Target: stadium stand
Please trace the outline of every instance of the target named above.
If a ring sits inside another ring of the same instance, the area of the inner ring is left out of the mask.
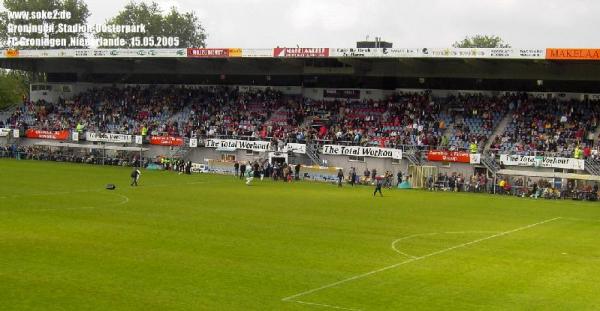
[[[145,126],[152,135],[165,134],[173,136],[236,138],[269,140],[282,143],[291,142],[324,144],[328,143],[396,148],[414,146],[423,149],[469,150],[470,144],[475,143],[479,152],[497,129],[502,119],[508,116],[511,120],[489,144],[492,151],[528,155],[539,152],[571,158],[576,147],[582,148],[584,157],[596,157],[595,134],[600,116],[600,106],[597,101],[536,98],[523,93],[500,96],[487,96],[480,94],[465,94],[441,98],[435,97],[428,92],[394,94],[382,100],[319,100],[286,95],[272,90],[244,92],[235,87],[187,88],[150,86],[146,88],[136,87],[117,88],[113,87],[89,89],[68,100],[61,99],[55,103],[42,101],[26,102],[12,113],[5,122],[7,127],[23,129],[32,128],[47,130],[75,129],[78,123],[85,124],[85,130],[127,134],[140,134]]]

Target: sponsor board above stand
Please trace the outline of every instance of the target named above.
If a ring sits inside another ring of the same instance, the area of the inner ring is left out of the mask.
[[[273,49],[265,48],[254,48],[248,49],[244,48],[243,50],[242,48],[242,57],[247,58],[268,58],[273,57]]]
[[[402,150],[398,149],[385,148],[373,147],[351,146],[333,145],[324,145],[322,149],[322,153],[328,155],[338,155],[351,156],[370,157],[383,158],[402,159]]]
[[[184,144],[184,140],[182,137],[166,136],[151,136],[149,142],[151,145],[170,146],[183,146]]]
[[[278,48],[273,49],[273,57],[284,57],[301,58],[324,57],[329,57],[329,48]]]
[[[93,49],[46,49],[42,50],[30,49],[19,50],[15,49],[3,49],[0,58],[153,58],[181,57],[198,58],[230,58],[235,57],[258,58],[319,58],[323,57],[340,58],[453,58],[508,59],[556,59],[560,60],[579,59],[600,59],[600,49],[523,48],[433,48],[429,47],[411,48],[336,48],[329,47],[321,48],[307,48],[297,47],[291,48],[278,47],[274,48],[170,48],[110,49],[105,48]]]
[[[37,50],[18,50],[18,55],[12,57],[27,58],[148,58],[187,57],[186,49],[160,49],[155,49],[59,49]]]
[[[524,166],[533,167],[556,168],[566,169],[581,170],[585,170],[585,160],[571,158],[553,157],[529,156],[511,155],[500,155],[500,163],[507,166]]]
[[[548,48],[546,51],[546,58],[552,60],[600,60],[600,49],[580,48]]]
[[[24,135],[28,138],[46,139],[57,140],[66,140],[69,138],[70,134],[71,133],[67,130],[55,131],[50,131],[31,129],[27,129]]]
[[[467,152],[457,151],[432,150],[431,150],[427,154],[427,160],[434,162],[452,162],[459,163],[480,164],[481,159],[480,158],[480,154],[472,154]]]
[[[283,152],[291,152],[299,154],[306,154],[306,146],[305,144],[295,143],[287,143],[283,148]]]
[[[109,133],[102,133],[86,132],[86,141],[99,142],[122,143],[131,143],[132,141],[132,135],[117,134]]]
[[[269,151],[271,146],[270,142],[264,141],[248,141],[244,140],[222,139],[208,139],[204,141],[204,146],[208,148],[218,148],[224,150],[235,150],[239,149],[246,150],[263,151]]]
[[[187,57],[198,58],[219,58],[238,57],[242,57],[242,49],[238,48],[187,48]]]

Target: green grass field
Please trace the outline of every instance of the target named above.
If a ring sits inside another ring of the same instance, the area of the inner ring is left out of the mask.
[[[289,184],[260,181],[248,186],[231,176],[201,175],[186,176],[168,172],[142,171],[141,186],[133,188],[128,185],[130,169],[124,168],[27,161],[0,160],[0,310],[335,310],[579,310],[600,310],[600,203],[536,200],[473,194],[386,190],[383,197],[373,197],[371,187],[342,188],[322,183],[299,183]],[[117,183],[116,191],[103,190],[106,183]]]

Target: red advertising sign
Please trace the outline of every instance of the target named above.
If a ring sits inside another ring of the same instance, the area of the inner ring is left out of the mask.
[[[238,48],[233,49],[231,48],[187,48],[187,57],[212,58],[218,58],[237,57],[241,57],[242,50]]]
[[[181,146],[184,144],[184,140],[182,137],[162,136],[154,136],[150,137],[150,144],[154,145],[169,146]]]
[[[275,48],[273,56],[276,57],[329,57],[329,48]]]
[[[67,140],[69,137],[69,130],[53,131],[38,130],[32,129],[28,129],[26,132],[26,137],[29,138],[49,139],[56,140]]]
[[[433,150],[428,152],[427,157],[428,161],[456,162],[465,163],[471,163],[470,157],[470,153],[466,152],[458,151],[447,151]]]

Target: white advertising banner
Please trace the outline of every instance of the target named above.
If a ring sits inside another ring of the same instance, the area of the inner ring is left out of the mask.
[[[288,143],[284,146],[283,151],[283,152],[287,152],[292,151],[293,153],[302,154],[306,154],[306,146],[305,144],[293,143]]]
[[[382,49],[370,48],[330,48],[330,56],[333,57],[382,57]]]
[[[142,145],[143,143],[143,136],[139,135],[136,135],[135,138],[135,144]]]
[[[104,57],[109,58],[132,57],[153,57],[157,58],[168,57],[187,57],[187,53],[186,49],[160,48],[155,49],[58,49],[36,50],[15,50],[12,57],[27,58],[73,58]],[[6,58],[6,52],[4,54]]]
[[[13,132],[13,138],[19,138],[20,136],[20,130],[18,129],[14,129]]]
[[[242,57],[247,57],[251,58],[256,57],[273,57],[273,49],[256,49],[258,48],[250,49],[244,49],[246,48],[242,49]]]
[[[370,157],[385,158],[402,159],[402,150],[396,149],[387,148],[371,147],[351,146],[333,145],[324,145],[322,151],[323,154],[334,155],[357,156]]]
[[[553,157],[528,156],[512,155],[500,155],[500,163],[504,165],[511,166],[529,166],[536,167],[559,168],[565,169],[584,170],[584,160],[571,158]]]
[[[191,138],[189,141],[189,147],[194,148],[196,148],[198,145],[198,139],[196,138]]]
[[[470,164],[480,164],[481,162],[481,155],[479,154],[470,154],[469,156],[470,160]]]
[[[266,141],[247,141],[243,140],[223,139],[208,139],[204,142],[206,147],[211,148],[234,149],[250,150],[259,151],[266,151],[270,150],[270,142]]]
[[[0,128],[0,137],[8,137],[10,133],[10,129],[8,128]]]
[[[73,131],[72,134],[72,141],[79,141],[79,132],[75,131]]]
[[[489,50],[489,58],[519,59],[545,59],[546,49],[542,48],[523,49],[515,48],[493,48]]]
[[[121,134],[103,133],[86,132],[86,140],[89,141],[101,142],[120,143],[131,143],[132,141],[132,136],[130,135]]]
[[[382,48],[381,51],[382,57],[403,58],[411,58],[420,57],[422,49],[420,48]]]

